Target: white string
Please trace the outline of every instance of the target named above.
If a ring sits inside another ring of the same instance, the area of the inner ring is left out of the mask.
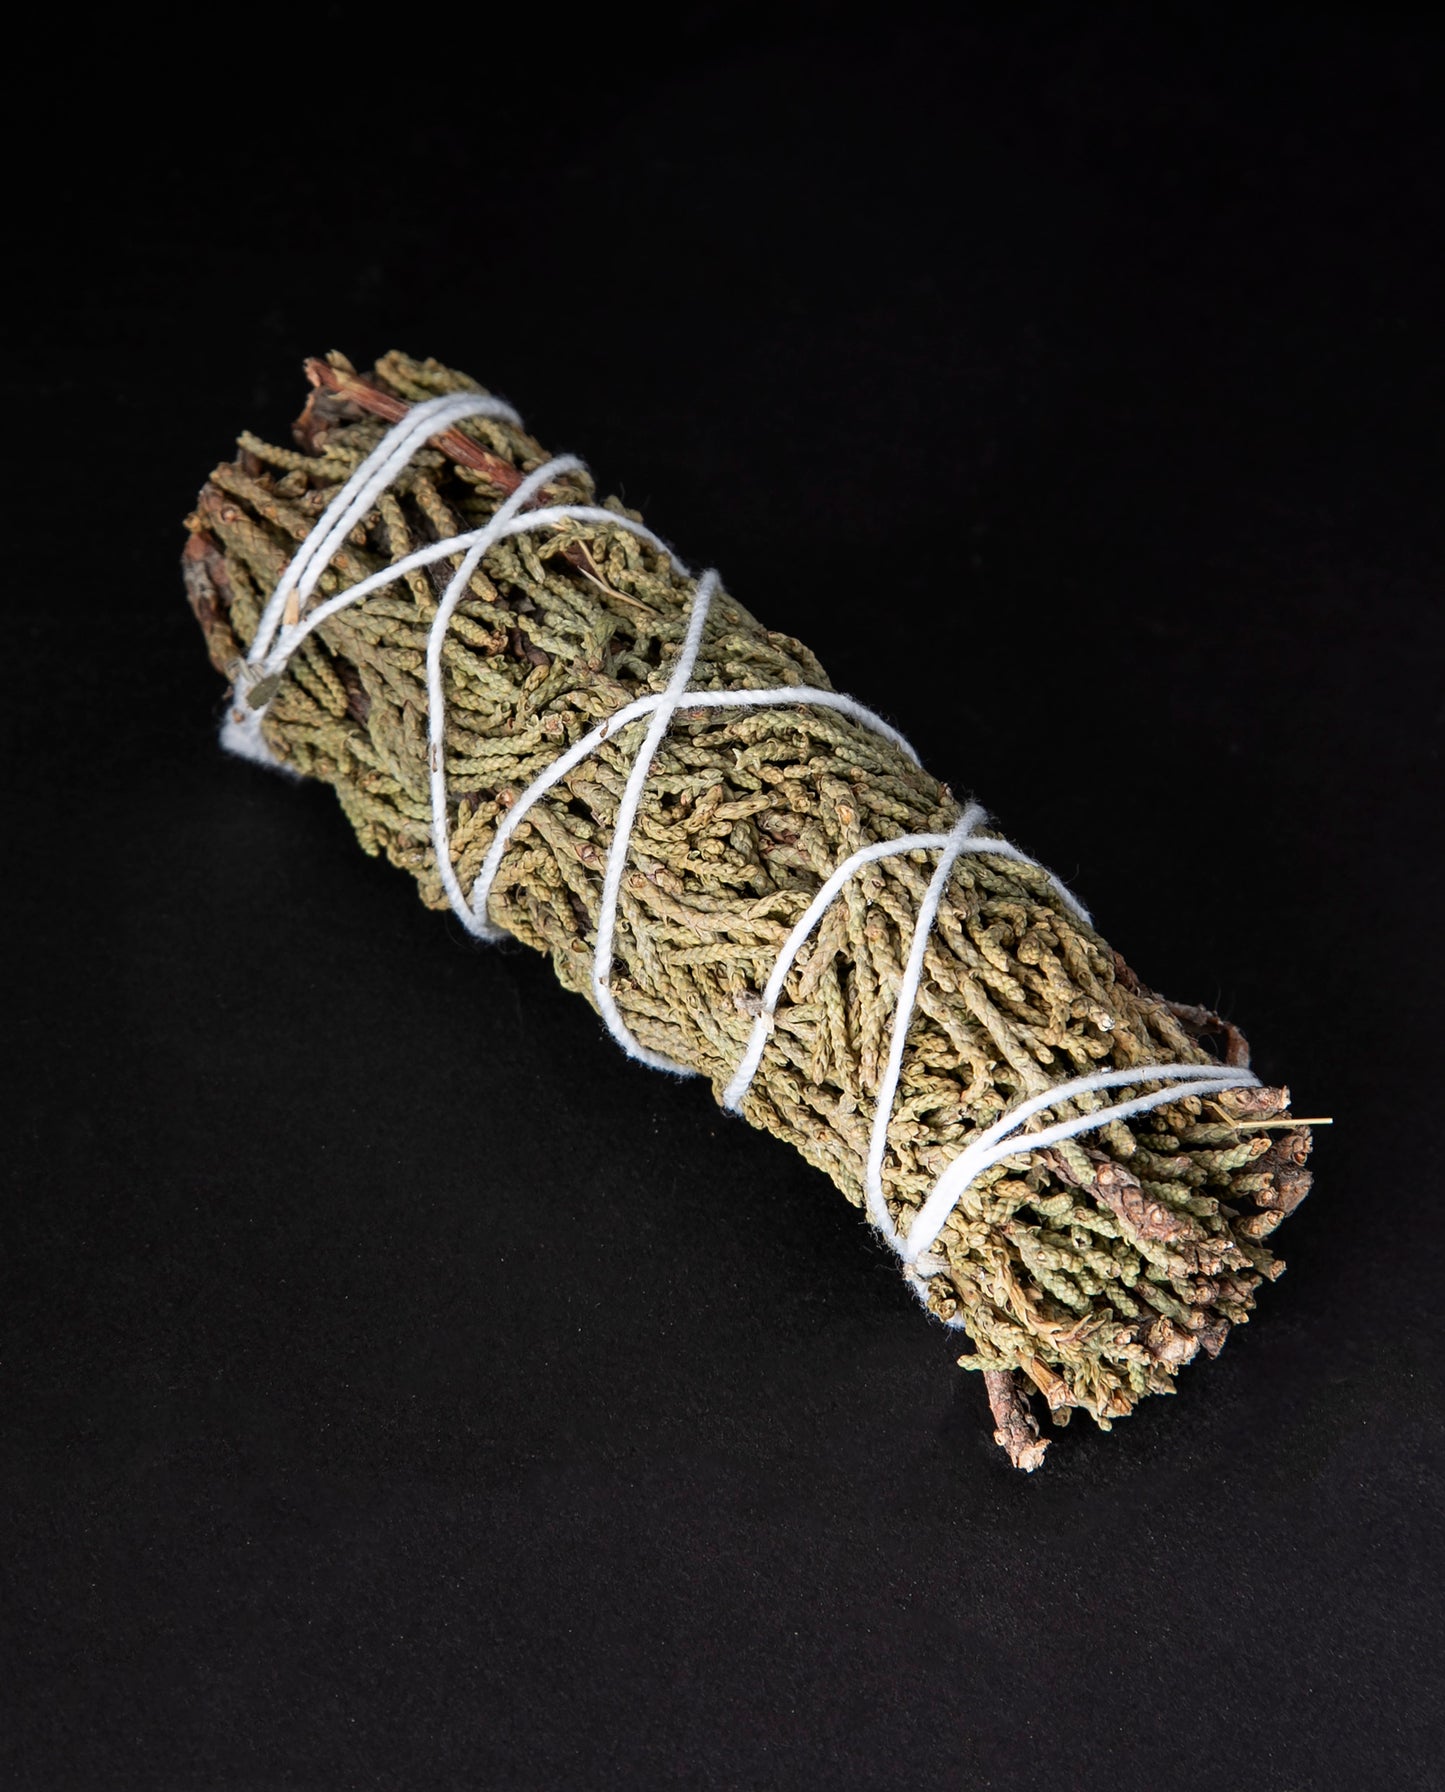
[[[758,1067],[772,1030],[775,1009],[795,957],[847,881],[864,865],[886,857],[947,846],[949,836],[938,834],[916,834],[874,843],[857,850],[837,867],[813,898],[777,955],[745,1053],[723,1096],[723,1107],[736,1113]]]
[[[221,731],[222,744],[229,751],[262,764],[285,770],[265,741],[262,730],[265,706],[250,703],[250,693],[274,668],[264,663],[291,600],[300,616],[320,577],[349,534],[430,437],[467,417],[481,415],[521,425],[516,412],[501,400],[475,393],[453,393],[417,404],[389,431],[342,485],[282,574],[264,608],[248,653],[236,676],[232,702]],[[279,659],[282,666],[297,643],[293,640]]]
[[[493,519],[486,527],[434,542],[383,568],[322,603],[280,634],[275,650],[259,665],[257,678],[278,672],[306,637],[338,611],[394,583],[407,574],[470,548],[485,536],[491,544],[526,533],[535,533],[566,521],[600,522],[621,527],[672,558],[679,571],[686,576],[687,570],[660,538],[640,523],[599,506],[563,505],[540,508],[498,530]],[[562,456],[537,471],[549,471],[553,477],[584,465],[577,457]]]
[[[1032,1134],[1020,1130],[1033,1115],[1087,1093],[1155,1081],[1186,1085],[1185,1094],[1209,1094],[1232,1088],[1259,1086],[1259,1079],[1252,1071],[1208,1064],[1173,1063],[1086,1074],[1022,1102],[983,1131],[944,1169],[910,1226],[901,1256],[912,1266],[935,1241],[968,1186],[993,1164],[1022,1151],[1035,1151],[1181,1098],[1178,1087],[1169,1087],[1096,1111],[1083,1113]]]
[[[508,937],[505,930],[485,920],[487,903],[510,837],[532,806],[606,740],[657,708],[663,697],[651,693],[624,706],[579,740],[533,780],[500,821],[491,846],[473,886],[471,928],[479,937],[496,942]],[[842,694],[807,686],[789,686],[753,691],[690,691],[679,711],[685,714],[723,708],[779,707],[791,705],[833,708],[892,740],[917,763],[913,750],[903,736],[858,702]],[[888,842],[886,850],[906,850],[894,842]]]
[[[715,570],[708,570],[696,587],[688,627],[675,668],[655,709],[645,737],[635,757],[615,819],[613,837],[607,859],[597,926],[592,975],[593,989],[600,1011],[613,1037],[629,1055],[654,1068],[689,1075],[688,1068],[643,1046],[626,1026],[610,989],[616,919],[622,877],[630,850],[631,835],[652,761],[686,689],[699,651],[710,606],[719,581]]]
[[[696,584],[684,640],[665,690],[629,702],[565,751],[530,783],[503,817],[468,898],[451,863],[445,760],[445,698],[442,655],[448,626],[482,560],[500,541],[575,521],[624,529],[671,559],[680,576],[692,577],[680,558],[653,532],[625,515],[595,505],[552,505],[519,514],[548,484],[584,466],[575,456],[556,457],[524,478],[484,527],[422,547],[307,611],[308,602],[335,552],[427,441],[466,416],[487,416],[521,426],[510,406],[479,394],[457,393],[415,405],[340,488],[276,585],[236,680],[221,739],[228,750],[282,769],[260,732],[272,693],[254,704],[260,685],[279,676],[301,643],[329,617],[413,572],[461,553],[429,629],[427,652],[429,777],[435,862],[450,903],[469,930],[487,941],[506,937],[488,918],[487,907],[507,844],[531,807],[612,735],[647,716],[651,720],[629,770],[605,867],[592,965],[592,989],[610,1033],[629,1055],[655,1068],[688,1075],[688,1068],[643,1046],[627,1027],[610,989],[618,909],[634,826],[654,758],[677,712],[798,705],[830,708],[877,732],[919,763],[917,754],[902,734],[853,698],[807,685],[755,691],[688,690],[719,576],[709,569]],[[777,954],[746,1049],[723,1096],[724,1107],[736,1111],[758,1071],[794,959],[847,881],[867,863],[916,851],[938,850],[940,857],[919,908],[897,997],[884,1072],[878,1089],[865,1172],[866,1205],[871,1222],[901,1259],[914,1292],[927,1304],[926,1277],[945,1267],[927,1255],[966,1189],[993,1164],[1180,1099],[1180,1084],[1193,1095],[1259,1085],[1254,1073],[1216,1065],[1154,1064],[1081,1076],[1021,1102],[978,1135],[939,1176],[904,1236],[893,1223],[883,1190],[883,1167],[902,1063],[933,926],[955,864],[963,853],[983,853],[1043,869],[1015,845],[977,833],[986,812],[970,803],[950,833],[909,835],[867,845],[838,866],[816,893]],[[1081,1095],[1159,1081],[1167,1087],[1027,1133],[1029,1119]],[[1059,879],[1043,873],[1064,905],[1088,926],[1091,916]],[[282,626],[292,598],[296,619]]]
[[[479,563],[524,506],[548,483],[582,465],[575,457],[565,456],[544,463],[523,479],[477,536],[457,567],[443,595],[429,631],[427,651],[429,781],[432,810],[432,837],[436,864],[453,910],[464,919],[468,911],[466,898],[457,879],[451,861],[445,766],[445,706],[442,654],[446,633],[454,612],[466,594]],[[536,518],[527,519],[535,528]]]
[[[262,659],[254,641],[241,672],[221,734],[222,745],[228,750],[280,770],[289,770],[272,754],[260,731],[271,695],[258,705],[246,695],[269,679],[278,678],[297,648],[312,632],[333,615],[410,573],[484,542],[483,553],[502,540],[556,526],[565,521],[597,522],[620,527],[672,558],[679,572],[688,577],[688,570],[661,539],[642,524],[599,506],[561,505],[538,509],[498,527],[496,516],[485,527],[427,545],[330,598],[282,630],[272,651]],[[576,457],[562,456],[537,471],[555,477],[584,465]]]
[[[483,415],[521,427],[521,420],[512,408],[494,397],[457,392],[417,404],[381,441],[336,494],[278,582],[264,610],[248,658],[259,658],[266,653],[289,598],[294,590],[298,609],[303,609],[323,571],[350,532],[406,467],[419,449],[431,437],[464,418]]]
[[[884,1074],[878,1090],[865,1174],[865,1195],[871,1220],[890,1245],[901,1253],[901,1241],[887,1208],[882,1185],[882,1166],[907,1036],[921,981],[923,962],[930,935],[952,868],[984,814],[980,805],[970,804],[946,838],[937,866],[920,905],[896,1004]]]

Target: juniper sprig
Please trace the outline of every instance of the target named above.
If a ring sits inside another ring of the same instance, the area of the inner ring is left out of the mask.
[[[936,1244],[927,1302],[940,1317],[961,1319],[973,1346],[962,1365],[984,1372],[1000,1443],[1019,1467],[1034,1468],[1046,1449],[1027,1397],[1039,1391],[1056,1425],[1080,1407],[1106,1429],[1148,1393],[1165,1393],[1200,1349],[1213,1356],[1282,1267],[1264,1241],[1309,1190],[1309,1129],[1289,1118],[1287,1090],[1250,1088],[1178,1101],[1049,1149],[1021,1149],[968,1188]],[[645,1045],[707,1075],[720,1095],[737,1065],[778,947],[834,866],[864,845],[905,832],[947,831],[961,814],[954,793],[887,740],[840,712],[804,706],[678,711],[651,767],[621,892],[612,990],[628,1026]],[[957,1152],[1008,1107],[1088,1071],[1179,1061],[1244,1063],[1244,1040],[1214,1014],[1161,999],[1064,902],[1040,868],[986,852],[958,860],[931,938],[889,1131],[883,1192],[902,1229]],[[625,529],[569,520],[544,535],[504,540],[486,556],[453,620],[443,653],[453,867],[469,889],[503,813],[560,752],[636,697],[662,689],[683,633],[694,583]],[[409,870],[432,907],[446,903],[430,840],[425,664],[428,629],[453,566],[443,561],[332,615],[300,648],[266,698],[265,740],[284,765],[332,785],[365,850]],[[787,1140],[861,1206],[865,1160],[894,1001],[931,863],[920,852],[873,862],[848,883],[795,963],[744,1112],[750,1123]],[[388,354],[364,377],[339,356],[307,365],[314,389],[288,448],[243,434],[236,458],[214,469],[188,522],[185,581],[216,669],[231,676],[286,565],[336,490],[411,403],[476,384],[437,363]],[[516,832],[491,896],[490,918],[550,959],[562,984],[587,996],[604,863],[641,723],[621,728],[539,802]],[[354,530],[319,583],[318,602],[428,542],[481,526],[545,453],[520,427],[471,418],[434,439]],[[702,690],[829,684],[813,654],[719,594],[692,682]],[[596,502],[582,471],[558,480],[557,501]]]

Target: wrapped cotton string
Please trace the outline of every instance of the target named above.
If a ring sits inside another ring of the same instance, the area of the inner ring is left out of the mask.
[[[429,628],[427,650],[429,792],[436,866],[454,912],[482,939],[503,937],[487,916],[487,905],[508,841],[531,806],[619,729],[650,717],[621,795],[604,872],[591,975],[594,996],[611,1035],[629,1055],[654,1068],[690,1075],[686,1067],[641,1045],[625,1023],[611,990],[618,903],[636,818],[655,756],[677,712],[806,704],[836,709],[895,743],[917,765],[919,756],[898,732],[852,698],[804,685],[756,691],[693,691],[687,687],[701,650],[718,575],[711,569],[697,581],[683,643],[664,690],[627,704],[558,757],[503,815],[469,898],[452,868],[445,761],[445,701],[442,654],[451,620],[488,552],[505,539],[578,520],[624,529],[668,556],[684,577],[688,569],[654,533],[627,516],[595,505],[564,505],[525,509],[548,485],[584,465],[572,455],[553,458],[526,476],[483,527],[436,542],[406,556],[307,611],[306,607],[333,555],[427,441],[456,422],[475,415],[519,422],[509,406],[473,393],[459,393],[417,404],[382,440],[335,495],[271,593],[244,664],[235,668],[233,702],[222,730],[223,745],[244,757],[279,766],[260,733],[266,709],[291,655],[329,617],[422,567],[461,554]],[[940,1175],[904,1235],[894,1223],[883,1190],[883,1167],[907,1039],[920,988],[929,939],[954,866],[964,853],[985,853],[1043,869],[1013,844],[977,833],[986,811],[971,803],[948,834],[910,834],[861,848],[836,868],[819,889],[777,954],[746,1049],[723,1095],[723,1106],[737,1111],[761,1063],[789,973],[800,950],[848,880],[868,863],[917,851],[938,851],[939,858],[916,917],[892,1018],[887,1056],[875,1103],[865,1174],[866,1207],[871,1222],[902,1261],[911,1283],[926,1301],[923,1278],[942,1267],[927,1255],[968,1186],[995,1164],[1179,1099],[1181,1088],[1198,1095],[1259,1084],[1252,1072],[1207,1064],[1144,1065],[1075,1078],[1021,1102],[978,1135]],[[1034,1133],[1021,1130],[1037,1115],[1080,1097],[1152,1082],[1167,1086],[1099,1110],[1085,1110]],[[1061,901],[1086,925],[1090,916],[1058,879],[1045,872]]]
[[[719,577],[711,568],[696,585],[688,626],[676,665],[649,723],[643,742],[638,749],[620,802],[606,864],[597,928],[591,981],[599,1008],[613,1037],[632,1056],[654,1068],[685,1074],[687,1068],[642,1046],[624,1023],[610,988],[618,899],[635,821],[650,767],[691,677]]]
[[[247,661],[265,657],[284,614],[292,622],[304,609],[322,573],[353,527],[360,522],[432,436],[466,418],[479,416],[503,420],[520,427],[518,413],[499,399],[472,393],[454,393],[418,404],[388,433],[339,490],[277,584],[263,612]]]
[[[1180,1098],[1180,1088],[1169,1087],[1059,1122],[1036,1133],[1023,1133],[1020,1128],[1035,1115],[1085,1094],[1152,1081],[1185,1086],[1183,1092],[1197,1096],[1236,1088],[1261,1086],[1259,1078],[1249,1070],[1183,1063],[1146,1066],[1088,1074],[1067,1082],[1020,1103],[979,1134],[941,1174],[914,1220],[899,1252],[907,1265],[915,1265],[936,1240],[965,1190],[989,1167],[1022,1150],[1038,1150],[1094,1130],[1113,1121],[1122,1121]]]
[[[428,694],[428,756],[433,842],[438,870],[451,905],[459,916],[465,917],[468,905],[451,863],[445,760],[445,701],[441,655],[452,616],[468,589],[473,576],[489,549],[507,532],[517,515],[548,482],[582,466],[574,456],[555,458],[534,470],[501,505],[488,524],[478,532],[449,581],[429,631],[426,661]],[[535,517],[527,519],[530,527],[538,527]]]
[[[909,952],[896,1000],[885,1068],[877,1095],[865,1173],[865,1192],[870,1219],[892,1248],[901,1255],[904,1247],[887,1208],[882,1185],[882,1168],[902,1064],[903,1055],[922,976],[923,960],[942,897],[957,858],[969,846],[974,826],[984,817],[980,805],[970,804],[944,841],[935,872],[929,883],[915,920]]]
[[[887,857],[947,847],[950,836],[942,834],[914,834],[871,844],[856,851],[833,871],[814,897],[777,955],[745,1053],[724,1093],[722,1106],[737,1113],[759,1066],[772,1029],[774,1014],[796,956],[847,881],[865,865]],[[976,805],[968,813],[976,813]]]

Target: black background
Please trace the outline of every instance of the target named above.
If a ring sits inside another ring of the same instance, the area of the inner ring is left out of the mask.
[[[339,6],[100,46],[104,94],[48,85],[12,179],[10,228],[33,311],[4,357],[16,453],[7,526],[8,1096],[2,1531],[6,1592],[0,1783],[19,1788],[886,1787],[1293,1792],[1438,1786],[1441,1211],[1438,1084],[1442,507],[1441,38],[1406,16],[1223,22],[1214,12],[981,13],[963,23],[712,6],[653,27],[410,11],[368,31]],[[768,620],[812,644],[837,682],[900,721],[929,761],[1074,885],[1149,982],[1230,1013],[1307,1113],[1329,1112],[1312,1199],[1279,1236],[1290,1270],[1223,1355],[1105,1437],[1080,1420],[1029,1479],[992,1447],[983,1398],[850,1208],[788,1149],[716,1114],[706,1093],[630,1066],[530,954],[482,951],[358,848],[331,797],[223,758],[213,741],[221,694],[180,593],[180,517],[242,426],[285,439],[305,353],[399,346],[471,369]]]

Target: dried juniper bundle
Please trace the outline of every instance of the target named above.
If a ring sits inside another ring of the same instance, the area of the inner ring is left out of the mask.
[[[1309,1130],[1288,1116],[1288,1091],[1253,1086],[1190,1095],[1067,1140],[1016,1149],[966,1187],[932,1247],[925,1304],[973,1342],[961,1365],[984,1372],[1000,1443],[1019,1467],[1035,1468],[1046,1449],[1028,1400],[1038,1390],[1057,1425],[1081,1407],[1105,1429],[1146,1394],[1171,1392],[1178,1368],[1247,1320],[1259,1284],[1283,1268],[1263,1242],[1309,1190]],[[899,745],[845,712],[803,703],[772,708],[679,708],[662,738],[643,790],[618,899],[611,994],[640,1044],[710,1078],[720,1096],[744,1054],[778,950],[836,866],[871,843],[954,828],[961,805]],[[287,449],[243,434],[237,458],[213,471],[186,526],[185,583],[215,666],[233,681],[234,718],[256,722],[269,757],[333,786],[364,848],[411,871],[430,906],[448,903],[432,842],[426,656],[431,623],[461,555],[409,572],[322,621],[276,674],[251,685],[241,664],[270,596],[331,498],[412,404],[479,386],[451,369],[392,353],[362,377],[340,356],[307,365],[314,389]],[[1146,989],[1043,870],[996,840],[953,866],[928,941],[891,1112],[880,1190],[891,1222],[905,1232],[943,1170],[1001,1114],[1087,1073],[1166,1065],[1246,1064],[1244,1039],[1211,1012],[1168,1002]],[[457,884],[470,891],[504,816],[564,751],[634,700],[663,690],[683,640],[696,584],[644,538],[594,516],[495,543],[473,573],[441,648],[449,856]],[[926,851],[875,859],[848,880],[793,963],[742,1112],[751,1123],[788,1140],[862,1206],[865,1168],[898,992],[932,871]],[[509,840],[487,902],[489,919],[550,958],[561,982],[589,997],[605,866],[642,723],[620,726],[532,806]],[[484,525],[546,454],[511,420],[470,416],[434,437],[350,531],[310,597],[312,609],[414,551]],[[812,653],[721,594],[714,602],[689,688],[709,692],[831,686]],[[547,503],[596,505],[589,475],[577,468],[546,487]],[[1061,1111],[1095,1113],[1104,1100],[1082,1093]]]

